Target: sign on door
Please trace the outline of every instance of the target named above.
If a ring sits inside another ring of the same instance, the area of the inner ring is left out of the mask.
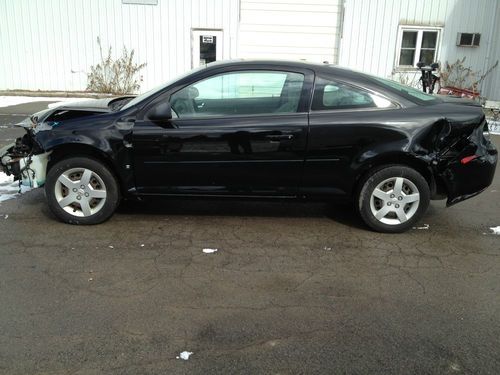
[[[215,61],[223,59],[222,52],[223,32],[220,30],[213,30],[205,29],[201,30],[197,29],[198,30],[192,30],[192,67],[194,68]]]

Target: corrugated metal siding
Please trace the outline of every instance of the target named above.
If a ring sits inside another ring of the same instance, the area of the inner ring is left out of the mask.
[[[466,55],[466,64],[476,71],[484,71],[488,49],[492,49],[500,43],[499,32],[491,34],[490,30],[498,25],[500,18],[497,14],[496,24],[493,17],[499,12],[498,0],[404,0],[345,0],[345,12],[343,36],[341,43],[339,64],[381,76],[389,77],[395,67],[396,41],[399,25],[412,25],[443,26],[441,49],[438,53],[438,60],[444,63],[446,61],[452,62]],[[456,47],[457,32],[468,32],[481,33],[481,44],[478,48]],[[500,97],[499,71],[498,67],[488,79],[495,82],[497,86],[485,84],[483,88],[483,94],[493,97]],[[499,58],[500,51],[498,47],[494,53],[497,57],[492,57],[491,62]],[[494,38],[488,41],[490,34]]]
[[[84,90],[86,86],[86,73],[91,65],[98,63],[100,59],[96,38],[100,36],[103,47],[112,46],[115,54],[119,54],[124,46],[135,51],[136,61],[148,63],[142,72],[144,80],[141,91],[159,84],[191,68],[191,28],[224,29],[224,58],[232,58],[236,56],[239,4],[239,0],[159,0],[157,5],[134,5],[124,4],[119,0],[3,0],[0,4],[0,50],[2,54],[0,68],[0,89],[61,90]]]
[[[316,0],[309,2],[301,0],[241,0],[241,18],[239,34],[239,48],[238,53],[240,57],[251,58],[300,59],[311,61],[326,61],[337,62],[340,27],[340,6],[341,0]]]

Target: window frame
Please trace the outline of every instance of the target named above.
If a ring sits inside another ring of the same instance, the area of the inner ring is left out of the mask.
[[[442,41],[443,27],[439,26],[428,26],[420,25],[422,26],[408,25],[398,25],[398,34],[396,44],[395,69],[400,70],[418,70],[417,64],[419,59],[422,48],[422,41],[424,32],[437,32],[435,55],[434,62],[439,61],[439,55]],[[400,65],[400,59],[402,47],[403,31],[410,31],[417,32],[417,37],[415,49],[415,55],[413,61],[413,65]]]
[[[315,78],[310,100],[309,113],[326,113],[337,112],[335,113],[344,112],[357,112],[364,111],[368,112],[375,111],[380,111],[393,110],[402,108],[402,105],[393,99],[389,97],[378,92],[372,90],[368,88],[360,86],[351,82],[346,82],[345,80],[339,79],[336,77],[329,77],[317,74]],[[316,89],[318,86],[318,79],[320,79],[347,86],[387,100],[392,104],[387,107],[370,107],[348,108],[333,108],[317,109],[313,109],[313,106],[315,98]]]

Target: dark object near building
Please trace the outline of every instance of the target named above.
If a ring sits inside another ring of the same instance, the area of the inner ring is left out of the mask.
[[[488,128],[481,108],[470,101],[435,97],[394,82],[327,65],[264,61],[236,61],[210,64],[142,96],[93,101],[41,111],[25,121],[26,135],[0,152],[3,169],[28,183],[45,184],[49,207],[60,220],[76,224],[94,224],[104,221],[112,215],[121,198],[148,195],[258,197],[262,198],[287,197],[353,200],[355,208],[370,227],[378,231],[399,232],[411,227],[422,217],[431,199],[447,198],[448,206],[478,194],[492,182],[498,153],[489,139]]]

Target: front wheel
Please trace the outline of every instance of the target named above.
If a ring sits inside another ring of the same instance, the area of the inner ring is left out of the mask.
[[[45,191],[49,207],[55,216],[64,222],[72,224],[98,224],[108,219],[114,212],[119,203],[120,197],[117,181],[109,169],[100,162],[94,159],[83,157],[75,157],[62,160],[55,164],[48,172],[45,187]]]
[[[406,231],[422,218],[428,207],[430,200],[430,191],[427,182],[420,173],[411,168],[403,166],[390,166],[378,170],[366,179],[359,193],[357,207],[361,217],[369,227],[380,232],[394,233]]]

